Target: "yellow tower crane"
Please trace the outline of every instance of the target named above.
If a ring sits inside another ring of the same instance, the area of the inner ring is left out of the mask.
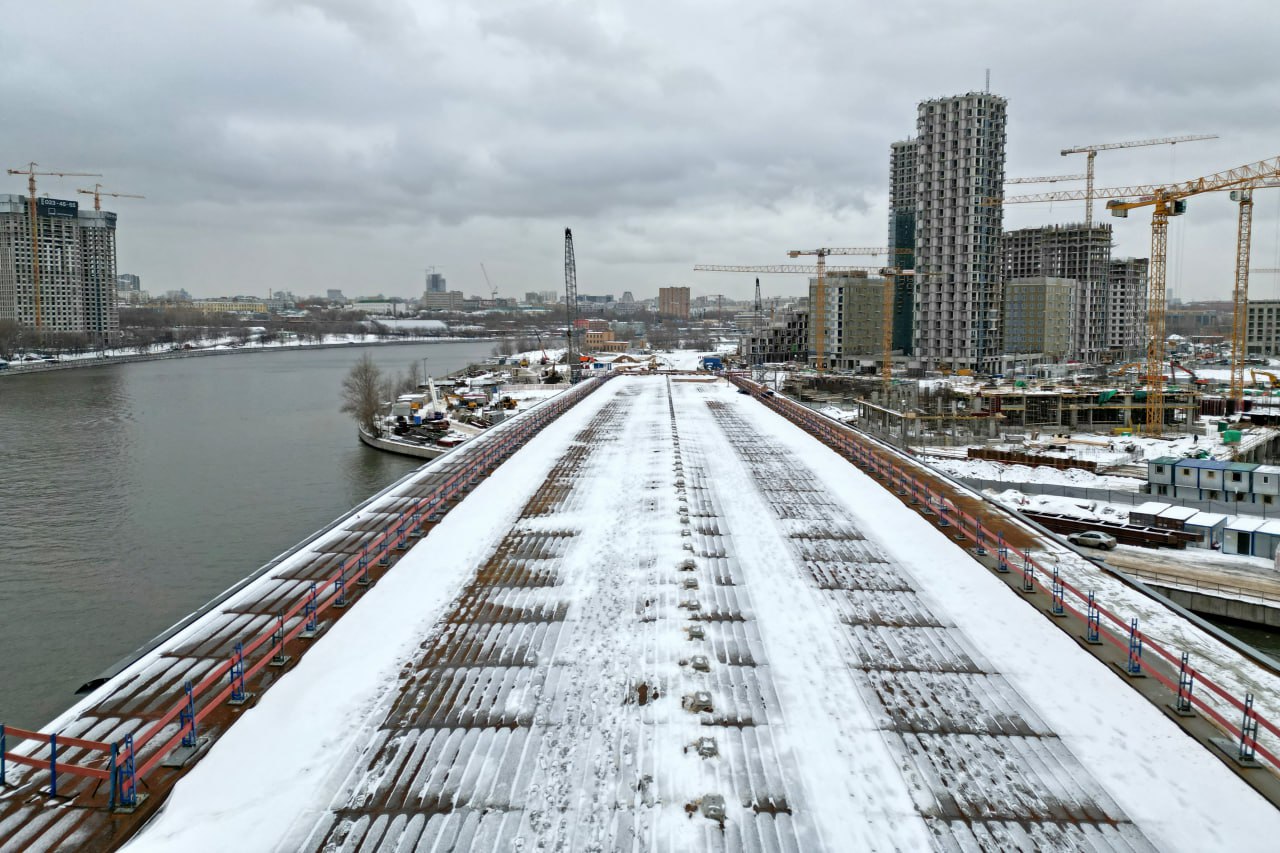
[[[115,198],[122,198],[145,199],[143,195],[118,192],[102,192],[102,184],[96,182],[93,189],[77,189],[77,193],[94,196],[94,211],[101,211],[101,198],[103,195]]]
[[[1098,152],[1103,151],[1162,145],[1175,145],[1179,143],[1214,139],[1219,138],[1214,134],[1203,134],[1199,135],[1191,135],[1081,146],[1064,149],[1060,152],[1062,156],[1083,153],[1087,155],[1086,174],[1086,186],[1084,198],[1086,202],[1085,213],[1085,225],[1087,229],[1092,226],[1092,214],[1094,194],[1094,175],[1095,159]]]
[[[32,257],[32,272],[34,311],[34,325],[37,330],[42,329],[42,319],[40,285],[39,242],[38,207],[36,184],[36,176],[78,177],[87,176],[101,177],[99,173],[88,173],[65,171],[36,171],[37,163],[31,161],[25,169],[7,169],[8,175],[26,175],[28,179],[28,214],[30,226],[30,237]]]
[[[1241,397],[1244,338],[1244,324],[1240,306],[1247,302],[1247,294],[1251,225],[1252,189],[1280,178],[1280,156],[1189,181],[1158,188],[1154,193],[1131,201],[1120,199],[1109,201],[1107,206],[1114,216],[1126,217],[1129,210],[1141,207],[1152,207],[1151,244],[1148,290],[1148,312],[1151,336],[1148,348],[1148,382],[1146,431],[1156,435],[1162,431],[1164,418],[1162,370],[1165,346],[1165,298],[1168,218],[1186,212],[1186,198],[1203,193],[1226,190],[1237,190],[1240,209],[1237,242],[1234,302],[1236,306],[1237,324],[1233,329],[1231,394],[1237,405]]]

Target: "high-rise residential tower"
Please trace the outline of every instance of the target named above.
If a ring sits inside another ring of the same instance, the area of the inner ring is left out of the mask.
[[[933,367],[997,370],[1000,366],[1002,294],[1002,207],[990,201],[1003,195],[1006,131],[1006,99],[989,93],[980,92],[919,103],[915,144],[915,264],[913,354]]]
[[[1106,335],[1108,349],[1125,358],[1144,356],[1148,334],[1148,320],[1147,287],[1149,258],[1125,258],[1110,260],[1107,287]]]
[[[916,165],[917,143],[914,139],[894,143],[891,147],[890,174],[889,252],[888,265],[902,269],[913,269],[915,264],[916,184]],[[913,304],[914,281],[911,276],[895,276],[893,286],[892,347],[906,355],[912,354]]]
[[[0,320],[14,321],[22,326],[52,333],[86,333],[97,343],[109,342],[119,330],[116,264],[116,213],[80,209],[76,201],[47,198],[37,199],[38,292],[32,254],[31,224],[27,197],[17,195],[0,195]]]
[[[1020,229],[1004,234],[1004,269],[1006,280],[1014,278],[1050,277],[1077,281],[1069,356],[1089,362],[1096,362],[1108,347],[1107,295],[1112,237],[1111,225],[1094,225],[1072,224]]]

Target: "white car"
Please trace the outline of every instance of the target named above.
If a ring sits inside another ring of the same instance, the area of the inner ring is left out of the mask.
[[[1117,541],[1114,536],[1098,531],[1083,531],[1070,534],[1067,538],[1072,543],[1079,546],[1110,550],[1116,547]]]

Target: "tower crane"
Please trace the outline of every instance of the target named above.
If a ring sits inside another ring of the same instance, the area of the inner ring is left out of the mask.
[[[28,214],[30,226],[30,237],[32,257],[32,272],[34,307],[34,323],[37,330],[42,329],[42,319],[40,287],[39,237],[36,176],[79,177],[89,176],[102,177],[100,173],[89,173],[65,171],[36,171],[37,163],[31,161],[25,169],[7,169],[8,175],[26,175],[28,179]]]
[[[1165,297],[1168,217],[1185,213],[1186,198],[1203,193],[1235,189],[1240,207],[1237,243],[1234,303],[1238,321],[1233,331],[1231,395],[1238,403],[1242,395],[1242,372],[1245,337],[1244,323],[1239,315],[1247,299],[1252,207],[1251,189],[1280,177],[1280,156],[1188,181],[1159,188],[1153,194],[1130,201],[1120,199],[1109,201],[1107,206],[1114,216],[1126,217],[1130,209],[1152,206],[1151,243],[1148,294],[1148,309],[1151,338],[1148,349],[1147,368],[1148,387],[1145,430],[1157,434],[1161,431],[1164,418],[1162,369],[1165,345]]]
[[[492,285],[483,262],[480,263],[483,276],[489,289],[491,301],[496,301],[497,295],[497,288]]]
[[[1085,226],[1089,229],[1092,225],[1092,206],[1094,195],[1094,162],[1098,151],[1125,149],[1168,144],[1173,145],[1184,142],[1198,141],[1218,138],[1216,134],[1201,134],[1101,144],[1081,146],[1063,149],[1060,156],[1083,153],[1087,155],[1085,202]]]
[[[755,280],[755,289],[753,310],[757,317],[762,314],[762,309],[761,288],[758,276]]]
[[[565,242],[565,280],[566,310],[566,330],[567,350],[566,359],[570,372],[570,383],[576,382],[580,369],[574,338],[577,315],[577,296],[576,263],[571,229],[566,227],[564,232]]]
[[[94,196],[94,211],[101,211],[101,198],[103,195],[115,198],[122,198],[145,199],[143,195],[118,192],[102,192],[102,184],[96,182],[92,190],[86,189],[77,189],[77,193]]]

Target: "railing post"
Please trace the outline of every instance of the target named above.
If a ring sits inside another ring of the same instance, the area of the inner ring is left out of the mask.
[[[283,612],[280,612],[277,617],[277,628],[273,635],[273,643],[275,647],[275,651],[269,663],[270,666],[282,666],[287,662],[288,658],[284,655],[285,627]]]
[[[1243,762],[1256,762],[1255,750],[1258,726],[1257,719],[1253,712],[1254,697],[1252,693],[1246,693],[1241,730],[1241,735],[1238,750],[1238,759]]]
[[[1129,653],[1127,671],[1130,676],[1137,676],[1142,674],[1142,638],[1138,631],[1138,618],[1134,616],[1131,620],[1131,628],[1129,642]]]
[[[1051,611],[1052,615],[1061,617],[1065,616],[1064,597],[1064,589],[1060,579],[1060,568],[1056,557],[1053,568],[1052,585],[1052,598]]]
[[[1008,549],[1003,536],[1003,532],[999,532],[997,542],[997,572],[1002,573],[1009,573],[1008,554]]]
[[[975,554],[980,557],[988,555],[985,545],[984,529],[980,520],[975,517],[974,521],[975,529]]]
[[[229,674],[232,690],[228,702],[233,705],[244,704],[248,698],[244,690],[244,665],[243,646],[242,642],[236,642],[234,652],[235,656]]]
[[[335,586],[337,590],[337,596],[333,606],[340,609],[347,607],[347,600],[345,596],[345,575],[346,569],[344,567],[340,569],[339,577],[335,580]]]
[[[51,776],[49,796],[53,797],[57,797],[57,737],[56,733],[51,733],[49,742],[50,746],[50,772]]]
[[[304,631],[299,635],[304,638],[314,637],[318,631],[317,583],[313,581],[310,585],[308,598],[304,606],[304,610],[307,620],[304,626]]]
[[[195,716],[193,689],[192,681],[187,680],[184,685],[187,698],[187,707],[180,711],[180,728],[190,727],[183,737],[181,745],[185,747],[193,748],[198,745],[197,723]]]
[[[7,786],[7,769],[5,755],[7,748],[6,740],[7,740],[5,724],[0,724],[0,788]]]
[[[133,740],[132,734],[126,734],[124,738],[123,759],[118,766],[113,767],[113,774],[118,780],[115,786],[118,799],[118,809],[123,810],[131,810],[137,807],[137,798]]]
[[[1034,578],[1034,566],[1028,554],[1023,553],[1022,582],[1021,588],[1024,593],[1035,593]]]
[[[1178,688],[1175,707],[1175,711],[1181,715],[1189,715],[1193,713],[1192,702],[1193,679],[1195,675],[1188,669],[1189,653],[1183,651],[1181,655]]]
[[[1095,596],[1095,592],[1091,590],[1088,595],[1087,614],[1086,637],[1086,642],[1090,644],[1100,644],[1100,612],[1096,605]]]

